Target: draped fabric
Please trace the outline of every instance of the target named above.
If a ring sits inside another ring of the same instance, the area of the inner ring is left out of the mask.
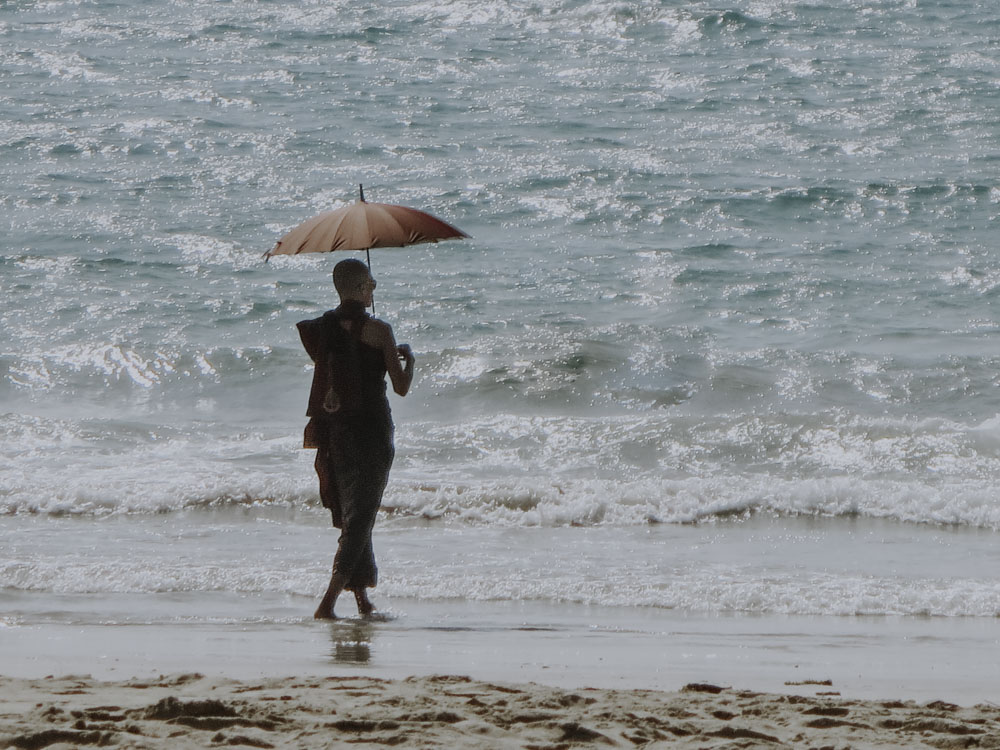
[[[330,510],[334,527],[342,529],[333,571],[346,577],[348,590],[376,586],[377,572],[371,541],[371,533],[394,456],[393,427],[386,392],[384,359],[382,352],[360,341],[362,328],[369,319],[360,303],[345,303],[319,318],[300,322],[297,326],[304,346],[314,362],[314,373],[307,414],[310,418],[305,434],[305,447],[317,449],[315,465],[323,505]],[[341,322],[350,322],[349,331]]]

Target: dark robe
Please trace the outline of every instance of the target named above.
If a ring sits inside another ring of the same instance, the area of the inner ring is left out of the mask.
[[[348,302],[318,318],[297,323],[300,337],[315,366],[307,413],[310,419],[305,432],[305,447],[317,449],[315,466],[319,480],[321,502],[331,511],[333,525],[342,530],[334,563],[334,574],[344,574],[348,591],[376,586],[377,569],[372,548],[371,533],[394,456],[393,424],[386,394],[384,353],[360,341],[362,326],[370,318],[360,303]],[[340,321],[351,321],[351,331],[345,331]]]

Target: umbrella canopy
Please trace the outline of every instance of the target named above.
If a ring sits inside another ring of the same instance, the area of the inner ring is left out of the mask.
[[[265,257],[284,254],[292,255],[304,253],[327,252],[342,250],[366,250],[379,247],[400,247],[415,244],[469,237],[465,232],[425,212],[399,205],[365,202],[362,186],[359,201],[352,205],[321,214],[309,219],[285,234]]]

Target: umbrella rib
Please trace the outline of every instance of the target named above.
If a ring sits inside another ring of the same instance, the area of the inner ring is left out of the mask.
[[[323,248],[328,246],[330,251],[337,250],[343,242],[339,235],[340,229],[347,215],[347,211],[342,208],[337,211],[328,213],[326,221],[322,222],[312,229],[303,241],[302,246],[311,245]],[[336,215],[339,210],[340,216]]]
[[[409,243],[399,241],[399,238],[406,235],[405,229],[395,217],[381,204],[368,204],[368,210],[378,217],[379,220],[390,225],[387,229],[386,245],[381,245],[383,237],[376,232],[371,232],[369,236],[371,237],[371,247],[388,246],[404,246]]]

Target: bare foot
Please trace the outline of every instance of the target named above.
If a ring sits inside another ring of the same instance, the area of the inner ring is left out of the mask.
[[[370,616],[374,611],[374,606],[368,598],[364,588],[354,592],[354,593],[359,613],[363,616]]]
[[[314,614],[314,619],[323,620],[334,620],[338,619],[334,612],[333,603],[329,602],[325,599],[323,599]]]
[[[333,620],[337,619],[334,610],[337,600],[344,587],[344,578],[338,574],[334,573],[331,577],[328,587],[317,609],[314,614],[314,619],[322,619]]]

